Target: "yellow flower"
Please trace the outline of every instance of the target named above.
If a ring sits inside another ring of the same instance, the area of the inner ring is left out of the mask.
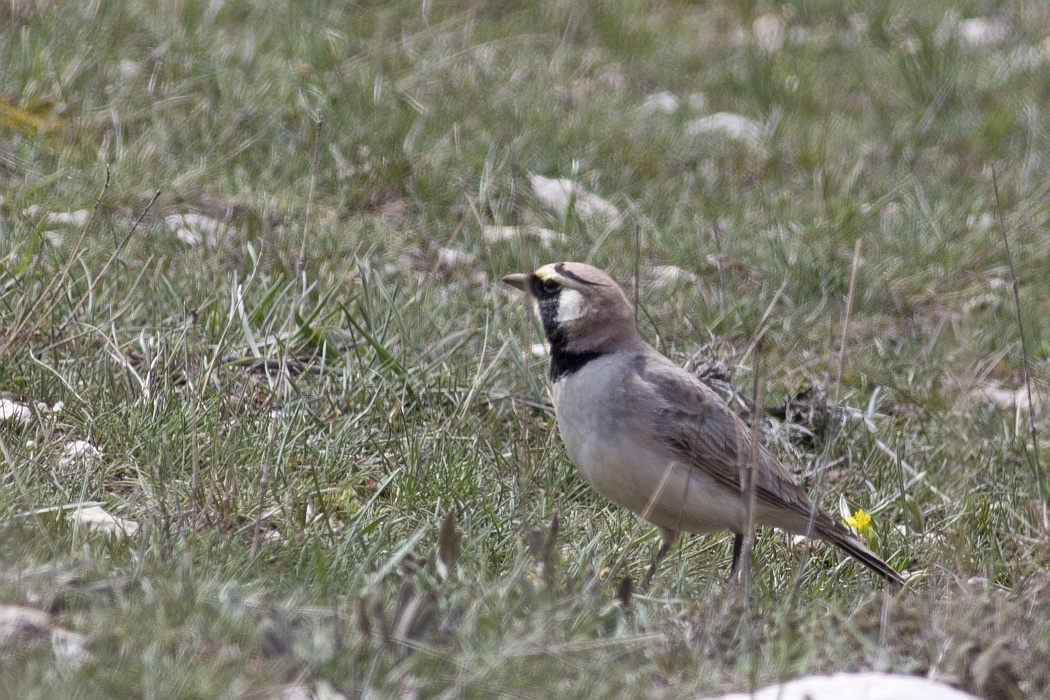
[[[855,529],[858,533],[863,534],[867,531],[871,521],[871,516],[862,509],[858,509],[853,516],[851,516],[845,519],[845,524]]]
[[[599,580],[605,580],[611,571],[610,567],[605,567],[600,570],[598,576]]]

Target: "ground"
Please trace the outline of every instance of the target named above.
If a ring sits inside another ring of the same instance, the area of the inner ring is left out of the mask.
[[[939,678],[987,698],[1050,694],[1050,542],[1046,517],[1050,348],[1049,7],[1043,2],[539,2],[256,3],[249,0],[63,3],[18,0],[0,6],[0,392],[0,686],[12,697],[680,697],[743,689],[808,673],[872,669]],[[730,536],[690,537],[675,548],[647,590],[638,586],[659,537],[589,490],[565,457],[550,407],[540,333],[519,295],[499,278],[558,260],[585,260],[609,270],[637,301],[640,332],[667,355],[699,372],[722,362],[739,411],[761,395],[765,441],[827,509],[852,523],[910,582],[898,593],[837,552],[768,530],[758,532],[751,600],[727,582]],[[90,528],[85,515],[94,504],[116,519]]]

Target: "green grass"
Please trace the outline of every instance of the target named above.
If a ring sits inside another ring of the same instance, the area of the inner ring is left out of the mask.
[[[5,4],[0,10],[0,99],[27,114],[53,115],[43,130],[0,121],[0,390],[45,406],[26,427],[0,423],[0,603],[48,610],[57,626],[86,636],[88,656],[70,663],[44,638],[0,645],[0,687],[13,697],[275,697],[291,686],[355,696],[680,696],[742,689],[807,673],[874,669],[935,676],[992,698],[976,658],[1012,672],[1030,698],[1050,694],[1049,558],[1026,415],[988,401],[982,386],[1022,387],[1024,367],[990,174],[996,168],[1018,279],[1033,378],[1045,397],[1050,356],[1050,314],[1046,6],[1027,0],[991,11],[986,3],[812,2],[790,7],[763,3],[260,3],[176,3]],[[641,332],[682,364],[700,353],[727,362],[744,397],[759,380],[771,404],[844,371],[828,388],[855,417],[807,442],[771,424],[767,440],[819,494],[825,507],[874,510],[875,547],[897,567],[919,574],[903,593],[888,596],[861,567],[818,544],[802,572],[801,595],[791,597],[803,548],[774,530],[759,533],[754,601],[746,609],[726,582],[730,537],[690,537],[626,608],[616,601],[621,577],[641,578],[658,538],[588,489],[565,457],[547,401],[544,361],[527,353],[540,336],[521,299],[498,279],[554,260],[589,260],[631,283],[636,233],[641,236]],[[620,226],[547,212],[530,191],[528,174],[575,178],[628,213]],[[766,130],[759,147],[685,133],[690,120],[721,111],[741,113]],[[143,527],[124,541],[71,527],[57,508],[93,501]],[[195,247],[179,241],[164,217],[195,212],[228,223],[229,230]],[[987,16],[1009,28],[1001,44],[974,47],[952,29],[954,19]],[[485,226],[541,225],[566,234],[547,250],[530,237],[488,244]],[[435,563],[441,522],[454,512],[463,551],[448,573]],[[321,371],[273,376],[230,358],[300,359]],[[783,21],[785,42],[773,53],[759,47],[752,22],[772,13]],[[92,463],[59,460],[69,440],[90,440],[104,455]],[[697,283],[653,284],[650,268],[670,263],[696,275]],[[47,221],[48,213],[96,210],[87,231]],[[839,347],[856,244],[861,252],[844,354]],[[646,97],[666,90],[681,100],[673,114],[642,110]],[[529,547],[528,528],[545,529],[559,516],[553,551]],[[1045,400],[1037,416],[1044,466],[1050,433]],[[442,264],[445,247],[472,255],[463,265]],[[758,374],[746,350],[763,333]],[[717,273],[716,226],[727,270]]]

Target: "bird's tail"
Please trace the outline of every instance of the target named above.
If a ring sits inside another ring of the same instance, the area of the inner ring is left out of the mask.
[[[818,537],[833,544],[893,584],[901,587],[904,583],[904,579],[897,571],[871,550],[857,537],[851,532],[828,517],[821,513],[815,524],[816,533]]]

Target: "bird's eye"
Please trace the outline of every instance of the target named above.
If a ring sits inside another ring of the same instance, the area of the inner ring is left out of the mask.
[[[560,283],[553,279],[547,279],[543,281],[543,289],[545,293],[552,294],[557,292],[560,287]]]

